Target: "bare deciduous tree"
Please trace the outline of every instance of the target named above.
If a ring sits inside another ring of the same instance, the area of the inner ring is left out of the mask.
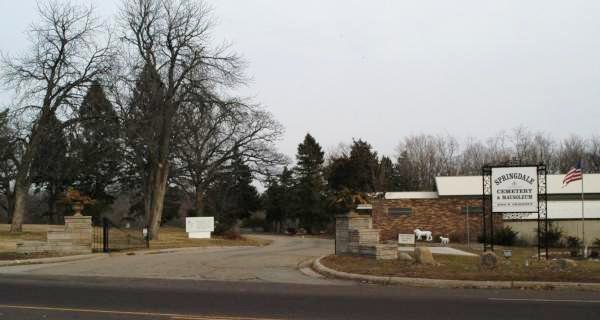
[[[17,57],[3,56],[2,78],[7,86],[15,88],[20,106],[18,111],[23,120],[30,122],[26,136],[22,137],[24,142],[22,155],[18,162],[17,173],[15,179],[15,200],[11,231],[20,231],[26,208],[26,198],[31,185],[31,166],[40,146],[41,142],[54,118],[62,111],[67,115],[72,107],[78,104],[87,85],[110,70],[113,52],[108,41],[100,46],[96,40],[102,25],[94,18],[91,8],[85,8],[65,2],[50,1],[45,5],[39,5],[38,10],[41,21],[30,28],[29,35],[31,46],[29,50]],[[70,125],[69,120],[63,125]]]
[[[433,190],[435,187],[435,176],[455,174],[457,151],[458,153],[458,143],[453,137],[447,136],[417,135],[406,137],[398,148],[399,152],[399,174],[401,179],[412,176],[410,183],[415,190]]]
[[[178,115],[177,145],[175,149],[176,159],[175,163],[179,165],[179,174],[174,174],[174,179],[185,190],[194,190],[195,206],[198,214],[202,213],[204,206],[203,199],[208,188],[230,163],[237,159],[243,159],[253,172],[266,175],[274,166],[284,164],[285,160],[284,156],[276,152],[274,144],[281,136],[283,132],[282,126],[272,118],[270,114],[255,106],[245,104],[237,100],[221,101],[217,98],[208,101],[205,93],[202,99],[196,103],[189,104],[182,108]]]
[[[489,155],[486,146],[481,142],[473,138],[469,138],[466,142],[464,147],[460,155],[458,163],[458,171],[463,175],[477,175],[481,174],[481,170],[483,166],[487,163]]]
[[[594,134],[589,140],[589,145],[587,169],[591,172],[600,172],[600,136]]]
[[[175,121],[179,109],[197,93],[206,89],[231,86],[241,81],[241,60],[233,54],[229,54],[226,46],[211,48],[210,41],[211,14],[209,9],[202,1],[184,0],[127,0],[123,6],[121,23],[124,29],[123,39],[126,45],[124,49],[133,58],[130,64],[131,70],[140,70],[144,65],[155,69],[164,88],[164,95],[160,104],[159,117],[155,127],[147,130],[155,130],[156,134],[152,160],[149,166],[148,179],[148,187],[145,191],[146,209],[149,217],[150,237],[156,240],[159,231],[170,168],[170,164]]]
[[[577,161],[585,159],[586,149],[586,145],[585,140],[581,137],[577,135],[571,135],[561,141],[559,152],[558,165],[558,169],[562,172],[566,172],[575,165]],[[583,166],[586,166],[585,162]]]

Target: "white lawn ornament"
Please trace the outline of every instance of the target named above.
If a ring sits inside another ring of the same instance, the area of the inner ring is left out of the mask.
[[[426,237],[426,241],[431,241],[433,240],[432,233],[431,231],[423,231],[417,228],[414,231],[415,236],[416,234],[417,240],[422,240],[423,235],[424,236]]]
[[[449,244],[450,240],[449,237],[445,237],[441,236],[440,235],[441,245],[445,246]]]

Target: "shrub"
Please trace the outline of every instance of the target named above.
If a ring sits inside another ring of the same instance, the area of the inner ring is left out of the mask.
[[[228,230],[223,233],[224,238],[231,240],[238,240],[242,239],[241,232],[240,234],[240,229],[237,225],[232,227]]]
[[[548,226],[547,239],[549,248],[550,247],[557,247],[561,246],[561,240],[564,234],[564,231],[560,227],[555,225],[551,222],[549,222]],[[541,241],[544,241],[546,234],[545,229],[542,229],[541,234]],[[537,228],[536,231],[537,233]]]
[[[596,247],[600,248],[600,238],[596,238],[593,243],[593,246]]]
[[[518,232],[514,231],[510,226],[506,226],[502,228],[495,230],[494,235],[494,243],[500,245],[509,246],[513,246],[517,240],[517,236]]]
[[[523,247],[527,247],[531,245],[529,241],[523,238],[519,237],[518,237],[515,243],[515,246]]]
[[[453,243],[462,243],[466,242],[466,238],[463,234],[457,233],[451,233],[449,234],[450,242]]]
[[[477,237],[477,242],[482,243],[484,242],[484,238],[483,234],[479,234]]]
[[[494,230],[494,239],[493,243],[497,245],[512,246],[516,243],[517,239],[518,232],[514,231],[510,226],[505,226]],[[483,243],[483,234],[479,234],[477,238],[478,242]]]
[[[579,248],[583,246],[583,242],[577,237],[576,237],[571,236],[567,237],[567,248],[574,249]]]

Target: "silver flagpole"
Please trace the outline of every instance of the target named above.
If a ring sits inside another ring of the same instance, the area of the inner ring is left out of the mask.
[[[587,246],[585,240],[585,223],[584,221],[585,217],[584,212],[584,179],[583,168],[581,168],[582,172],[581,183],[581,197],[582,217],[582,240],[584,248],[584,250],[583,254],[584,258],[587,258]]]

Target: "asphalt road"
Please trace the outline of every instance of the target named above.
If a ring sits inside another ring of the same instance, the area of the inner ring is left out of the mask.
[[[24,277],[1,275],[0,280],[0,319],[220,319],[465,319],[598,319],[600,315],[600,293],[576,291],[463,290],[419,288],[392,286],[388,287],[360,284],[354,286],[285,284],[260,282],[233,282],[107,278],[84,278],[60,277],[44,278],[37,276]]]
[[[128,255],[120,254],[100,257],[92,260],[40,265],[25,265],[0,268],[0,274],[61,276],[120,277],[129,278],[214,280],[293,283],[304,284],[335,284],[341,282],[333,280],[306,276],[298,270],[300,265],[320,256],[334,253],[334,240],[305,237],[273,236],[255,236],[273,240],[273,244],[262,247],[223,247],[197,248],[181,251],[163,251],[158,254],[142,254]]]

